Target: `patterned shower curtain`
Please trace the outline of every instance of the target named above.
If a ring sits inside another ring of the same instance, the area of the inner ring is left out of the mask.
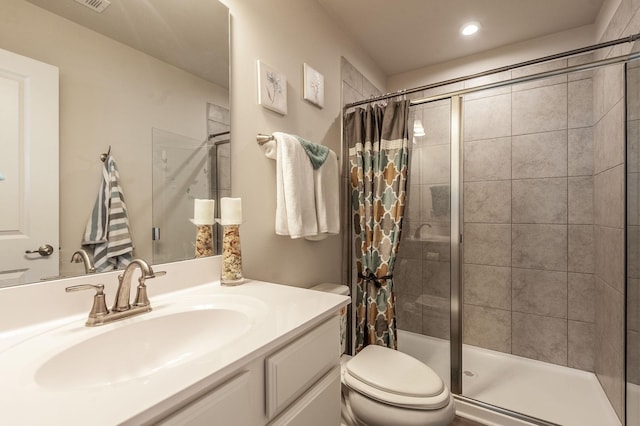
[[[375,344],[397,349],[395,299],[393,288],[393,275],[394,265],[399,246],[406,195],[408,160],[408,115],[409,101],[391,101],[385,106],[376,105],[357,109],[345,116],[345,136],[349,149],[351,196],[354,230],[356,266],[358,275],[356,301],[356,353],[366,345]]]

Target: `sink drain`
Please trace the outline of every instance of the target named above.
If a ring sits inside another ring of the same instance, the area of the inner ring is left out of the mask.
[[[476,375],[477,374],[473,372],[468,370],[466,370],[462,373],[466,376],[469,377],[475,377]]]

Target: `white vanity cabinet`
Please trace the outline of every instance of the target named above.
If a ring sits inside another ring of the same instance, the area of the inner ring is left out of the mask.
[[[340,394],[339,337],[339,317],[336,315],[305,332],[299,333],[278,346],[238,368],[236,372],[196,399],[156,423],[163,425],[223,425],[252,426],[267,425],[334,426],[340,424],[341,398]]]

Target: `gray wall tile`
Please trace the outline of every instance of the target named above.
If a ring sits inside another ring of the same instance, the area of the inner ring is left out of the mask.
[[[624,102],[620,101],[595,125],[594,138],[594,170],[596,174],[618,165],[624,161]]]
[[[513,268],[512,271],[512,308],[514,312],[518,312],[563,318],[567,318],[567,272],[561,272]]]
[[[343,81],[353,88],[357,93],[362,94],[363,92],[363,81],[364,77],[350,62],[343,58],[342,63],[342,73],[341,71]]]
[[[464,258],[466,263],[500,266],[510,266],[511,262],[511,225],[495,224],[487,224],[465,223],[464,228],[465,241],[464,248]]]
[[[523,356],[530,358],[561,365],[567,365],[567,320],[516,312],[513,312],[512,327],[513,338],[512,345],[512,354]]]
[[[640,332],[640,280],[635,278],[629,278],[628,280],[626,297],[627,301],[627,329]]]
[[[593,176],[582,176],[580,177],[568,177],[568,222],[571,224],[593,224]]]
[[[511,353],[511,312],[503,310],[488,308],[465,304],[463,316],[463,340],[465,344],[476,346],[503,352]]]
[[[567,223],[567,178],[551,178],[547,179],[538,179],[514,180],[512,184],[512,217],[513,223],[552,223],[563,224]]]
[[[421,157],[421,172],[422,184],[437,184],[448,183],[450,179],[450,149],[449,145],[437,145],[433,146],[425,146],[420,148],[419,150]]]
[[[398,297],[396,305],[396,324],[398,328],[415,333],[422,333],[422,306],[415,302],[415,299],[411,298],[402,298]]]
[[[550,131],[567,129],[567,84],[560,84],[558,85],[542,87],[513,93],[513,135],[535,133]]]
[[[594,330],[594,324],[592,323],[573,321],[569,320],[568,325],[568,366],[574,368],[590,371],[594,371],[594,345],[595,341]]]
[[[464,145],[464,181],[478,181],[507,179],[511,179],[511,137],[506,138],[490,139],[467,142]]]
[[[566,68],[567,64],[567,59],[560,59],[557,60],[546,62],[525,67],[517,68],[512,71],[513,78],[517,78],[554,70]],[[548,86],[567,82],[567,75],[565,74],[532,81],[513,85],[513,92],[540,87]]]
[[[574,129],[568,129],[568,176],[593,175],[593,127]]]
[[[629,382],[638,385],[640,384],[640,332],[628,330],[627,335],[627,378]]]
[[[465,264],[464,267],[464,300],[466,304],[509,310],[511,309],[511,268],[505,267]]]
[[[516,267],[562,271],[566,271],[567,267],[567,225],[561,225],[525,224],[521,225],[514,224],[512,227],[512,266]]]
[[[423,267],[421,259],[412,259],[398,258],[394,275],[394,288],[395,292],[402,295],[415,296],[422,294],[422,269]]]
[[[510,223],[511,219],[511,181],[505,179],[504,181],[470,182],[464,184],[464,218],[465,222],[506,223]]]
[[[623,294],[617,291],[596,276],[595,281],[595,298],[597,301],[595,308],[596,339],[604,345],[609,345],[618,352],[623,352],[625,334],[624,323],[624,310],[625,304]]]
[[[568,272],[568,319],[586,322],[595,322],[595,286],[593,274],[588,274],[574,273]]]
[[[553,177],[567,176],[567,130],[562,131],[537,133],[512,137],[512,176],[514,179],[519,178],[530,178]]]
[[[568,230],[568,271],[572,272],[589,273],[594,273],[594,231],[592,225],[569,225]]]
[[[621,228],[624,224],[624,199],[625,201],[624,186],[625,178],[623,165],[619,165],[594,176],[594,223],[600,225]]]
[[[593,83],[591,79],[585,79],[568,83],[568,128],[588,127],[593,125]]]
[[[625,387],[624,376],[624,354],[605,342],[599,341],[596,334],[596,339],[598,346],[596,351],[595,370],[600,383],[608,398],[619,417],[624,416],[624,391]]]
[[[464,140],[466,141],[495,138],[503,137],[511,135],[511,94],[504,94],[490,97],[467,101],[464,102]]]
[[[443,339],[449,339],[450,335],[450,304],[448,298],[441,298],[433,296],[426,296],[424,295],[418,299],[418,303],[422,305],[422,329],[424,334]]]
[[[620,102],[624,95],[625,79],[624,72],[624,64],[614,64],[616,65],[611,65],[604,68],[604,92],[603,107],[605,112],[610,110],[615,105]]]
[[[624,260],[624,230],[620,229],[599,226],[595,225],[594,230],[595,260],[595,272],[598,277],[612,287],[621,293],[624,291],[624,273],[625,269]]]
[[[439,102],[436,104],[422,110],[422,117],[416,117],[422,119],[422,123],[425,130],[425,135],[419,142],[428,145],[450,144],[450,112],[451,108],[449,100],[445,103]]]
[[[626,231],[627,239],[626,246],[627,244],[627,262],[626,269],[627,277],[632,278],[640,278],[640,257],[640,227],[635,225],[631,226],[628,226]]]
[[[448,299],[450,296],[450,262],[430,261],[426,261],[423,261],[422,276],[422,284],[423,294]]]

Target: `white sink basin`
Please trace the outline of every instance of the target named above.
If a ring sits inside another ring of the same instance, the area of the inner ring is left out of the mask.
[[[141,316],[139,321],[113,329],[83,341],[62,351],[49,360],[36,371],[35,378],[36,383],[46,388],[55,389],[79,388],[108,385],[147,376],[157,371],[190,361],[199,354],[211,352],[249,330],[251,322],[247,314],[234,310],[218,308],[211,308],[174,313],[145,319]]]
[[[84,327],[84,320],[75,320],[71,323],[27,340],[2,354],[22,358],[35,357],[30,376],[38,387],[54,391],[75,390],[106,386],[134,380],[142,380],[156,373],[195,361],[205,356],[215,357],[215,352],[247,333],[265,313],[267,308],[265,303],[252,297],[236,295],[214,295],[195,298],[189,297],[157,304],[151,312],[97,327]]]

